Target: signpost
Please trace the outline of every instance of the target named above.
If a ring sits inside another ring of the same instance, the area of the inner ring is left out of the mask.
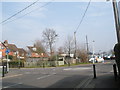
[[[5,52],[7,56],[7,63],[6,67],[7,71],[6,69],[7,73],[9,70],[8,58],[8,54],[10,51],[8,48]]]

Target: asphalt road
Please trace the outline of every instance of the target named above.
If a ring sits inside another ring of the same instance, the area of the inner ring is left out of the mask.
[[[66,67],[62,67],[44,68],[30,68],[14,69],[10,69],[9,73],[2,79],[2,87],[5,88],[83,88],[87,87],[93,78],[93,68],[92,64],[88,64],[90,65],[81,65]],[[112,66],[114,62],[114,60],[108,61],[110,60],[108,60],[104,62],[106,63],[102,63],[96,64],[96,67],[97,77],[106,74],[113,74]],[[94,86],[95,85],[91,86],[94,87]]]

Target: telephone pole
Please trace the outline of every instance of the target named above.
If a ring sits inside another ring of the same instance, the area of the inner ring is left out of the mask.
[[[88,43],[89,45],[88,41],[88,38],[86,34],[86,44],[87,50],[87,54],[89,54],[89,50]]]
[[[89,49],[88,42],[88,38],[86,34],[86,45],[87,49],[88,61],[89,59]]]
[[[75,40],[74,44],[75,42],[75,48],[74,57],[76,60],[76,46],[77,48],[76,41],[76,32],[74,32],[74,42]]]

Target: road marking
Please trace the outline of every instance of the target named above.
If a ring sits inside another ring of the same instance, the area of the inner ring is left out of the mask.
[[[8,78],[19,76],[24,75],[22,74],[19,74],[15,75],[3,77],[3,79]]]
[[[23,83],[19,83],[15,84],[3,87],[3,88],[7,88],[18,85],[22,84]]]
[[[45,75],[47,76],[43,76],[36,79],[42,79],[50,76],[52,75]]]
[[[38,78],[36,79],[41,79],[54,75],[56,75],[56,73],[52,73],[52,74],[44,76]]]
[[[77,68],[66,68],[62,70],[74,70],[72,71],[81,70],[87,70],[92,68],[90,67],[81,67]]]

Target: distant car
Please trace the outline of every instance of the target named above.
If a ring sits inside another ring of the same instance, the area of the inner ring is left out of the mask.
[[[115,59],[115,55],[112,55],[111,58],[111,60]]]
[[[115,59],[115,55],[110,55],[102,57],[106,60],[111,60]]]
[[[97,63],[97,62],[100,63],[98,62],[103,62],[104,64],[104,59],[101,57],[94,57],[96,58],[91,58],[90,57],[89,62],[93,62],[93,61]]]
[[[90,62],[94,63],[93,62],[93,61],[96,62],[96,59],[95,58],[90,58],[89,61]]]
[[[103,62],[104,64],[104,58],[100,57],[98,59],[97,57],[97,62]]]

